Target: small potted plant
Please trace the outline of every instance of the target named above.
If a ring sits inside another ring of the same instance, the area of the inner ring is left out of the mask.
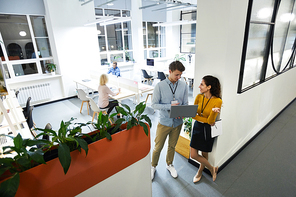
[[[180,62],[185,61],[186,61],[185,56],[184,58],[185,54],[176,54],[174,60],[177,61],[182,61]]]
[[[46,70],[47,68],[48,72],[54,75],[56,70],[56,65],[52,63],[47,63],[46,66]]]

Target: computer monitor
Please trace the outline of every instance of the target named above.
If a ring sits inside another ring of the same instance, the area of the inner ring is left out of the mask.
[[[147,59],[147,66],[154,66],[154,59]]]

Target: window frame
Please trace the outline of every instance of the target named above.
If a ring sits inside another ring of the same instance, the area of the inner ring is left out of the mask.
[[[41,63],[39,62],[43,61],[47,61],[45,62],[47,63],[55,61],[52,55],[48,57],[40,58],[39,55],[36,55],[36,58],[26,59],[13,60],[9,60],[7,50],[5,46],[5,41],[2,36],[1,31],[0,33],[0,40],[2,40],[2,43],[0,42],[5,60],[6,61],[2,61],[2,64],[7,66],[7,69],[9,73],[10,78],[7,78],[7,80],[11,81],[22,78],[26,78],[34,76],[41,75],[45,76],[48,73],[43,73]],[[28,23],[29,31],[31,38],[35,54],[38,54],[36,39],[37,38],[41,38],[35,36],[31,19],[30,17],[33,16],[37,16],[44,17],[47,34],[48,34],[48,30],[47,23],[45,15],[36,14],[8,14],[4,13],[1,15],[4,15],[25,16]],[[22,64],[28,64],[30,63],[35,63],[37,68],[37,73],[31,74],[27,74],[18,76],[17,77],[15,71],[14,73],[13,65]],[[49,48],[52,52],[51,46],[52,45],[49,45]],[[49,44],[50,44],[50,40],[49,39]],[[49,37],[50,36],[46,37],[49,38]]]
[[[292,58],[290,65],[287,69],[280,71],[279,70],[281,66],[282,62],[280,62],[279,66],[276,73],[270,76],[266,77],[269,60],[273,53],[272,48],[273,50],[273,44],[274,34],[276,23],[276,17],[277,17],[276,13],[280,7],[280,2],[282,1],[276,0],[274,1],[274,5],[273,7],[271,20],[270,22],[254,21],[251,20],[253,4],[254,0],[249,0],[249,4],[248,5],[246,21],[244,37],[242,52],[240,68],[238,86],[237,91],[238,95],[249,90],[275,77],[295,67],[294,61],[295,59],[295,51],[291,54]],[[269,25],[270,29],[269,28],[268,36],[266,36],[266,45],[265,43],[266,48],[264,52],[263,59],[262,67],[261,69],[260,78],[258,82],[254,82],[253,84],[243,88],[244,73],[247,54],[247,48],[249,39],[249,35],[250,25],[253,24],[262,24]],[[294,0],[294,8],[295,6],[296,0]],[[287,39],[287,33],[285,39]]]

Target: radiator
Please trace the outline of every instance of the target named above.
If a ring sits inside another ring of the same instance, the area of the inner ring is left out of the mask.
[[[40,84],[29,86],[19,88],[18,101],[21,106],[25,106],[27,101],[28,97],[31,97],[31,103],[36,103],[47,100],[51,99],[51,92],[50,83],[42,83],[44,84]]]

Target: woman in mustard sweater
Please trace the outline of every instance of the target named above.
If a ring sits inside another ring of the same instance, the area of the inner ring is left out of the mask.
[[[209,169],[212,175],[213,181],[215,181],[218,170],[218,168],[211,165],[208,161],[208,153],[212,151],[213,144],[215,138],[211,138],[211,126],[214,126],[216,118],[220,110],[222,104],[220,82],[216,77],[210,76],[205,76],[202,80],[200,86],[199,86],[201,94],[198,94],[195,99],[194,104],[198,104],[197,115],[192,118],[196,120],[194,126],[190,145],[191,149],[191,158],[195,159],[200,163],[200,167],[193,179],[194,183],[198,182],[202,176],[202,172],[205,166]],[[201,151],[202,155],[198,154],[198,151]]]

